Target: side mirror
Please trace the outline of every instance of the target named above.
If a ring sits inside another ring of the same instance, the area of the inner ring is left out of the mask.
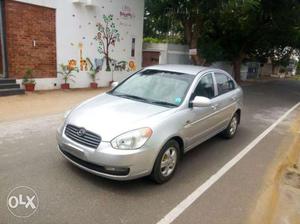
[[[211,104],[211,100],[209,98],[200,96],[196,96],[192,102],[191,102],[193,107],[209,107]]]
[[[117,82],[112,82],[111,87],[114,88],[120,84]]]

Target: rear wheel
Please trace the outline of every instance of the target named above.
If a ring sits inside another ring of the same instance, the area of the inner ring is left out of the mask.
[[[222,136],[229,139],[234,137],[235,134],[237,130],[239,122],[239,117],[238,113],[235,113],[230,122],[227,128],[222,132]]]
[[[169,140],[163,147],[156,159],[151,176],[151,177],[156,183],[161,184],[168,181],[170,179],[171,179],[174,174],[175,170],[176,170],[179,159],[179,155],[180,149],[178,142],[174,140]]]

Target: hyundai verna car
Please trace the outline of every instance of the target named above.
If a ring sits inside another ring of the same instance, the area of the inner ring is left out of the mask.
[[[219,133],[227,138],[231,138],[235,135],[241,117],[242,101],[242,90],[228,73],[222,70],[188,65],[159,65],[146,68],[134,74],[116,86],[110,91],[95,97],[84,102],[67,114],[64,123],[58,130],[57,135],[58,147],[63,156],[73,164],[91,173],[104,177],[117,180],[128,180],[150,175],[155,182],[160,183],[166,182],[173,176],[182,155],[199,144]]]

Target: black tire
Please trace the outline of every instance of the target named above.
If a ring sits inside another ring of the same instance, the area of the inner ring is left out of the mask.
[[[180,147],[177,141],[175,140],[170,140],[165,144],[159,153],[156,159],[152,172],[150,176],[152,180],[158,184],[161,184],[166,182],[172,178],[175,172],[178,165],[180,154]],[[166,175],[163,174],[161,165],[163,157],[164,156],[165,156],[166,151],[172,149],[172,152],[176,153],[176,159],[175,163],[174,168],[170,174],[166,176]]]
[[[232,118],[229,124],[225,130],[221,133],[224,138],[229,139],[233,138],[235,136],[239,123],[239,114],[237,113],[235,113]],[[233,132],[232,130],[232,126],[234,121],[236,126],[235,127]]]

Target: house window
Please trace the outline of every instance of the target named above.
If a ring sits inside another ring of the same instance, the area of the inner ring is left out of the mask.
[[[131,53],[131,57],[135,57],[135,44],[136,38],[132,38],[132,42]]]

